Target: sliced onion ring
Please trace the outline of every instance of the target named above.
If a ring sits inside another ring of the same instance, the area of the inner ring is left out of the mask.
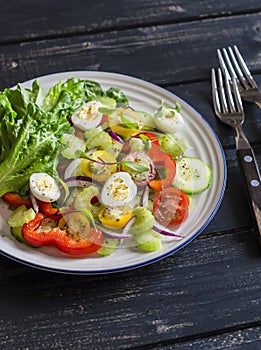
[[[110,129],[109,128],[108,133],[115,141],[116,141],[122,144],[124,144],[124,141],[114,132]]]
[[[80,164],[83,158],[75,158],[70,162],[65,170],[64,175],[64,179],[66,179],[70,177],[72,177],[75,172],[77,168]],[[85,153],[87,156],[90,155],[98,149],[97,147]]]
[[[36,199],[32,192],[30,192],[30,199],[32,204],[33,210],[36,212],[34,213],[38,213],[39,211],[39,207],[37,203]]]
[[[132,238],[133,236],[132,234],[128,234],[128,232],[130,228],[134,222],[136,218],[135,214],[127,223],[124,227],[121,233],[112,231],[108,229],[107,230],[104,226],[98,225],[96,223],[97,228],[108,238],[123,240],[124,239]]]
[[[87,187],[91,185],[96,185],[97,187],[101,187],[102,185],[98,182],[94,180],[91,178],[84,176],[75,176],[65,179],[64,181],[67,185],[69,187]]]
[[[163,235],[177,238],[181,239],[185,237],[182,235],[177,234],[173,232],[159,226],[160,225],[155,224],[152,228],[154,230],[159,233]]]
[[[116,232],[115,232],[105,228],[102,226],[96,224],[97,228],[103,233],[105,237],[113,239],[119,239],[119,240],[131,238],[134,236],[130,234],[128,234],[122,235],[124,234]]]
[[[136,218],[136,215],[132,216],[131,218],[124,227],[122,231],[122,234],[125,235],[126,235],[133,224]]]
[[[148,186],[144,186],[144,189],[143,189],[140,201],[140,206],[145,206],[143,207],[148,208],[149,206],[149,201],[148,203],[149,195],[149,188]]]
[[[69,164],[65,170],[64,174],[64,178],[65,180],[71,177],[72,177],[75,172],[76,169],[80,164],[82,160],[81,158],[76,158],[72,160]]]

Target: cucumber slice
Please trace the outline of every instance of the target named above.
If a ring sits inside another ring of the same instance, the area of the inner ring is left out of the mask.
[[[35,248],[39,248],[34,246],[33,246],[26,242],[23,237],[22,232],[22,226],[12,227],[10,228],[12,236],[19,242],[24,244],[30,247]]]
[[[100,209],[99,207],[92,204],[91,201],[94,197],[98,197],[99,195],[99,191],[97,187],[91,185],[87,188],[85,188],[80,192],[78,194],[75,198],[74,203],[74,207],[76,210],[80,210],[80,211],[85,209],[89,210],[96,219],[98,217],[98,213]]]
[[[105,256],[109,255],[113,253],[117,247],[119,243],[119,240],[115,239],[112,239],[106,238],[102,246],[97,252],[100,256]]]
[[[136,217],[134,222],[132,226],[130,227],[129,232],[130,234],[137,235],[144,233],[150,230],[153,226],[155,222],[155,218],[150,210],[144,207],[138,206],[134,211],[133,213]]]
[[[208,164],[204,162],[200,159],[195,157],[187,157],[187,156],[176,162],[176,175],[172,186],[179,188],[185,192],[189,194],[195,194],[200,193],[207,189],[210,185],[212,180],[212,170]]]
[[[27,223],[35,218],[35,213],[33,209],[31,209],[33,208],[27,209],[25,205],[22,205],[18,207],[13,211],[8,220],[8,223],[10,227],[22,227],[24,223]]]
[[[15,239],[21,243],[25,243],[25,241],[22,235],[22,226],[17,227],[19,226],[15,227],[11,227],[11,233]]]
[[[135,240],[138,247],[145,251],[151,252],[153,251],[160,250],[162,247],[161,238],[160,240],[159,234],[152,230],[149,231],[142,234],[138,235],[135,236]]]

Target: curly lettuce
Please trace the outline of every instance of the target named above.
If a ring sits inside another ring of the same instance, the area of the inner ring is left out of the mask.
[[[55,168],[56,160],[60,146],[59,140],[64,133],[68,132],[71,127],[69,122],[69,118],[74,111],[82,104],[99,96],[106,96],[106,91],[104,92],[99,84],[93,81],[68,79],[66,82],[60,82],[54,86],[45,94],[39,82],[34,80],[31,89],[24,88],[20,83],[15,89],[6,89],[0,93],[0,196],[7,192],[15,192],[23,194],[28,191],[29,178],[33,172],[45,172],[51,175],[56,173]],[[117,92],[118,98],[122,101],[123,95]]]

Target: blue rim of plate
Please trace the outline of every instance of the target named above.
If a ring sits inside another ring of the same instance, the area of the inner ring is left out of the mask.
[[[22,264],[31,267],[45,271],[64,274],[83,275],[99,275],[122,272],[143,267],[154,263],[172,255],[183,248],[192,241],[210,224],[217,212],[222,202],[225,191],[227,179],[227,170],[225,154],[221,143],[216,133],[213,128],[209,123],[198,111],[179,96],[170,91],[150,82],[131,76],[114,72],[88,71],[68,71],[66,72],[60,72],[34,78],[23,83],[29,83],[37,79],[42,79],[63,74],[91,74],[100,73],[109,75],[112,74],[121,77],[129,78],[135,81],[145,83],[153,87],[164,91],[176,98],[177,98],[197,115],[206,125],[214,137],[218,145],[222,157],[223,171],[223,182],[218,200],[214,208],[200,228],[182,243],[172,249],[153,258],[141,262],[128,265],[121,267],[109,268],[101,270],[71,270],[59,268],[46,267],[40,264],[36,264],[32,262],[29,262],[7,253],[0,249],[0,253],[4,256]]]

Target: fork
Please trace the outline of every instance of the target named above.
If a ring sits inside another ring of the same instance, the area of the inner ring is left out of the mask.
[[[241,98],[236,80],[232,75],[231,84],[227,75],[224,76],[225,85],[223,82],[222,72],[220,67],[217,72],[217,79],[215,69],[212,69],[212,94],[215,113],[222,122],[234,128],[236,135],[236,148],[237,158],[244,178],[248,193],[250,204],[253,210],[253,217],[257,226],[259,234],[259,242],[261,246],[261,181],[260,174],[254,153],[243,131],[242,126],[244,119],[244,112]]]
[[[228,77],[229,81],[232,82],[232,77],[234,77],[237,83],[241,97],[244,101],[253,102],[261,109],[261,91],[252,76],[242,56],[239,51],[238,47],[234,44],[233,48],[230,47],[217,50],[217,53],[220,65],[224,75]]]

